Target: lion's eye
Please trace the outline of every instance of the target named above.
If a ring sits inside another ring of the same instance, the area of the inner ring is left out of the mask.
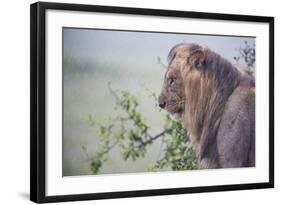
[[[174,84],[175,80],[175,78],[170,78],[168,81],[169,86],[170,85]]]

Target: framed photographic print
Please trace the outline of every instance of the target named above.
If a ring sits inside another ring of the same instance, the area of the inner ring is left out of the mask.
[[[31,5],[31,136],[30,199],[36,203],[51,202],[192,193],[265,188],[274,188],[274,21],[272,17],[221,14],[165,10],[40,2]]]

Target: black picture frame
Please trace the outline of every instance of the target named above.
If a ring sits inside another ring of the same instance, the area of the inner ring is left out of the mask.
[[[67,201],[86,200],[91,200],[115,198],[148,196],[208,192],[252,189],[269,188],[274,188],[274,18],[261,16],[235,15],[225,14],[209,13],[151,9],[102,6],[91,5],[56,3],[39,2],[31,5],[30,10],[30,200],[38,203]],[[260,22],[269,24],[269,110],[269,181],[261,183],[237,184],[233,184],[216,186],[210,186],[186,188],[171,188],[167,189],[112,192],[66,195],[46,196],[46,140],[46,84],[45,51],[46,47],[45,42],[46,32],[45,28],[46,24],[46,9],[74,11],[96,12],[107,13],[127,14],[132,15],[145,15],[167,17],[174,17],[200,19],[206,19],[253,22]]]

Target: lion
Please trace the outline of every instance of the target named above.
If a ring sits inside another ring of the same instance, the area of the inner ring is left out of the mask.
[[[187,130],[192,146],[197,156],[200,169],[215,168],[224,168],[251,167],[255,166],[255,81],[254,77],[239,69],[227,60],[207,47],[192,43],[180,43],[171,49],[168,56],[168,68],[165,74],[162,90],[158,100],[161,108],[165,110],[182,123],[183,127]]]

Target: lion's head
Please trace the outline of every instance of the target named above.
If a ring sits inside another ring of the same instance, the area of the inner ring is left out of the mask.
[[[198,69],[201,65],[203,56],[202,47],[196,44],[187,44],[183,43],[178,45],[177,45],[169,51],[168,59],[169,65],[164,77],[164,81],[161,94],[159,97],[159,106],[169,112],[172,116],[178,120],[182,118],[182,114],[184,113],[186,104],[185,86],[183,80],[183,67],[187,71],[192,69],[195,65]]]

